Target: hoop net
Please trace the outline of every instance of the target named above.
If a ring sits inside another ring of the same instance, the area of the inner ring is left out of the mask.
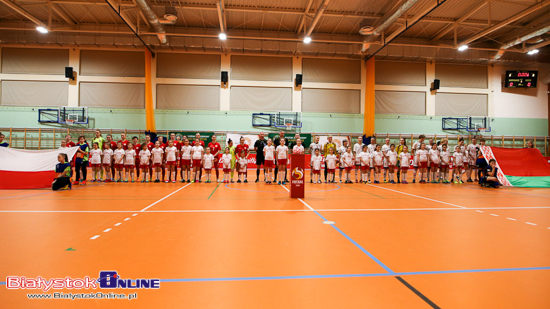
[[[293,123],[292,119],[284,119],[284,125],[285,125],[287,130],[291,130],[293,125]]]
[[[486,128],[478,128],[478,132],[481,136],[482,135],[486,132]]]
[[[66,123],[68,126],[73,126],[75,122],[75,120],[73,119],[68,119],[67,118]]]

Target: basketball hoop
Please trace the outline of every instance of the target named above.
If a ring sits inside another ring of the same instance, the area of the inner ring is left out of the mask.
[[[67,125],[70,126],[74,126],[75,120],[73,119],[67,119],[66,122]]]
[[[478,132],[481,137],[486,131],[486,128],[478,128]]]
[[[285,125],[287,130],[291,130],[293,125],[293,123],[292,119],[285,119],[284,121],[284,125]]]

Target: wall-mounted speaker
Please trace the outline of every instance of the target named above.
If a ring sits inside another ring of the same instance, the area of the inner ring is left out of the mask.
[[[228,72],[226,71],[221,71],[221,82],[223,83],[227,83],[228,81]]]
[[[301,85],[302,85],[302,74],[296,74],[295,82],[295,86],[297,87]]]
[[[440,89],[440,80],[438,79],[434,79],[433,86],[434,87],[430,90],[436,90]]]
[[[65,77],[70,79],[73,80],[74,80],[73,69],[73,67],[65,67]]]

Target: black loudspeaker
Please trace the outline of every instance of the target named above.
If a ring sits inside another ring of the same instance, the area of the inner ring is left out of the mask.
[[[222,71],[221,74],[221,82],[223,83],[227,83],[228,81],[228,72],[226,71]]]
[[[73,67],[65,67],[65,77],[70,79],[73,80],[74,80],[73,69]]]
[[[433,85],[433,89],[431,90],[436,90],[440,89],[440,80],[438,79],[434,79]]]
[[[296,74],[295,85],[297,87],[301,85],[302,85],[302,74]]]

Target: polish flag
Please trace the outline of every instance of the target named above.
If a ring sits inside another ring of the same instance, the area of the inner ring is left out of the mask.
[[[56,175],[55,170],[55,166],[59,163],[57,159],[58,154],[65,153],[71,161],[79,147],[73,147],[61,149],[49,150],[25,150],[0,147],[0,189],[27,189],[46,188],[50,187]]]

